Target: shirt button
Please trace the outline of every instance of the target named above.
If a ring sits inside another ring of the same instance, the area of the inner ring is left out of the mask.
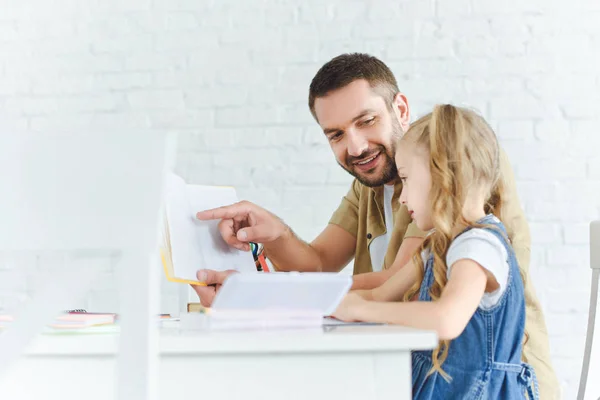
[[[367,239],[371,239],[372,238],[372,234],[370,233],[367,234]]]

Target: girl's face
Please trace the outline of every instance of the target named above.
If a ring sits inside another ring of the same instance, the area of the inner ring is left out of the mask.
[[[420,230],[427,231],[433,229],[432,214],[430,197],[431,185],[431,177],[429,161],[429,152],[425,149],[418,147],[413,143],[405,141],[400,141],[396,154],[396,162],[398,173],[403,185],[402,192],[399,201],[407,206],[412,218]]]

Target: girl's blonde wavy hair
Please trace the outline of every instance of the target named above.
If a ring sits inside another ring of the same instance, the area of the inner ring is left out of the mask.
[[[434,258],[433,274],[435,279],[429,291],[432,301],[439,299],[447,281],[446,253],[451,242],[462,229],[456,229],[462,227],[481,227],[481,225],[466,221],[462,213],[464,204],[469,190],[486,190],[488,200],[484,207],[486,212],[501,217],[503,190],[499,164],[500,154],[496,136],[491,128],[481,116],[470,110],[449,105],[437,105],[432,112],[412,124],[399,143],[417,146],[428,151],[431,176],[430,202],[434,229],[413,257],[415,265],[420,266],[416,283],[405,293],[404,301],[408,301],[418,294],[423,280],[424,261],[421,255],[424,249]],[[450,340],[442,340],[433,352],[433,367],[429,373],[438,372],[447,380],[451,378],[441,367],[448,355]]]

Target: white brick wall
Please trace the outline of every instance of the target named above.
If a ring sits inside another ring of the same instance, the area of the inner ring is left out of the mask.
[[[242,0],[197,1],[193,0],[60,0],[56,2],[0,0],[0,126],[41,131],[54,128],[83,129],[90,127],[148,127],[180,132],[182,145],[177,170],[192,183],[237,185],[240,196],[265,206],[282,216],[303,238],[312,239],[324,226],[351,179],[337,166],[306,105],[309,81],[321,64],[339,53],[364,50],[382,58],[394,71],[411,104],[414,118],[430,110],[432,104],[443,101],[469,105],[482,111],[496,129],[513,163],[521,197],[532,229],[532,275],[547,315],[555,366],[565,390],[565,398],[574,398],[580,368],[589,286],[587,223],[600,214],[600,137],[598,133],[600,96],[600,3],[596,0],[491,1],[485,0],[321,1],[263,1],[259,7]],[[9,307],[22,301],[38,286],[44,271],[60,262],[60,256],[44,255],[0,260],[0,306]],[[118,307],[112,270],[108,266],[105,278],[80,305],[96,310]],[[163,311],[175,308],[175,287],[164,283]]]

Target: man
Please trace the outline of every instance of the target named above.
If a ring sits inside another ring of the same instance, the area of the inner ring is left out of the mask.
[[[339,271],[354,258],[354,288],[373,288],[380,285],[399,268],[403,267],[420,245],[425,234],[413,224],[405,206],[401,206],[398,200],[402,187],[397,175],[394,159],[396,139],[409,128],[410,114],[407,99],[399,90],[393,74],[383,62],[367,54],[344,54],[333,59],[321,68],[311,82],[309,93],[309,108],[328,140],[339,165],[355,177],[354,182],[322,233],[311,243],[304,242],[278,217],[254,204],[246,202],[198,213],[199,219],[223,219],[219,225],[222,236],[230,245],[248,251],[250,241],[263,243],[266,255],[276,268],[283,271]],[[558,398],[559,392],[557,381],[550,362],[547,332],[541,309],[529,276],[530,239],[528,225],[520,206],[513,174],[506,155],[502,152],[501,171],[506,196],[503,200],[502,220],[507,229],[525,278],[528,341],[524,347],[524,358],[535,367],[542,399]],[[198,271],[198,278],[219,286],[230,272]],[[204,305],[212,303],[216,286],[194,287]]]

